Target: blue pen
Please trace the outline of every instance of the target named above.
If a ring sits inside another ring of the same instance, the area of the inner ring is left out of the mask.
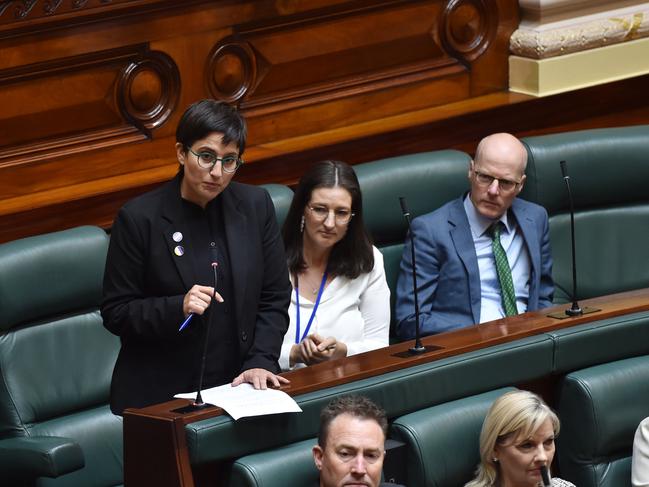
[[[180,332],[188,326],[190,322],[194,315],[194,313],[190,313],[180,326],[178,331]]]

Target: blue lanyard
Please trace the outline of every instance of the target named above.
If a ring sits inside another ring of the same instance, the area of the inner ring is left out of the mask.
[[[296,328],[295,343],[299,344],[308,334],[317,310],[326,282],[328,274],[326,270],[325,270],[311,315],[304,333],[300,339],[300,315],[299,292],[299,281],[296,274],[296,284],[295,288],[296,300]]]

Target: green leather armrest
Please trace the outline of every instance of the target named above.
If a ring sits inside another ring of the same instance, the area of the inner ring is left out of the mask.
[[[18,478],[57,477],[84,467],[84,456],[80,445],[68,438],[58,437],[19,437],[0,440],[0,478]]]

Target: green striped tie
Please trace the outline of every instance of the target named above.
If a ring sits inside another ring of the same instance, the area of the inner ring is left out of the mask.
[[[507,257],[500,241],[500,234],[504,223],[498,222],[490,227],[490,231],[492,238],[492,246],[496,267],[498,277],[501,289],[501,295],[502,303],[506,316],[510,316],[518,314],[511,271]]]

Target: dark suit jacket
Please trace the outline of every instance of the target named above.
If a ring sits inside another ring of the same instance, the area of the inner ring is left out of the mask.
[[[187,255],[192,249],[189,239],[182,240],[186,255],[177,256],[173,249],[179,244],[171,238],[175,231],[187,236],[192,233],[181,216],[180,174],[170,182],[127,203],[119,212],[112,229],[104,279],[104,297],[101,308],[105,328],[121,337],[122,347],[115,366],[111,388],[111,409],[119,415],[125,407],[139,407],[169,400],[176,393],[196,390],[197,357],[202,356],[202,319],[195,316],[190,327],[179,334],[178,329],[184,318],[182,308],[183,296],[197,281]],[[224,224],[232,274],[233,306],[238,361],[235,370],[262,368],[275,372],[279,372],[278,359],[283,338],[288,326],[287,309],[291,291],[284,250],[276,221],[273,204],[267,192],[257,187],[231,182],[221,194]]]
[[[467,326],[478,323],[480,318],[481,286],[477,258],[468,220],[463,204],[463,196],[432,212],[414,219],[412,223],[412,232],[414,236],[417,270],[418,297],[422,335],[429,335]],[[554,290],[552,275],[552,262],[547,211],[540,206],[516,197],[510,210],[516,219],[523,236],[529,254],[531,265],[528,306],[529,311],[551,306]],[[397,321],[397,335],[403,339],[412,339],[415,335],[414,297],[412,283],[411,238],[409,234],[405,244],[397,287],[397,299],[395,312]]]

